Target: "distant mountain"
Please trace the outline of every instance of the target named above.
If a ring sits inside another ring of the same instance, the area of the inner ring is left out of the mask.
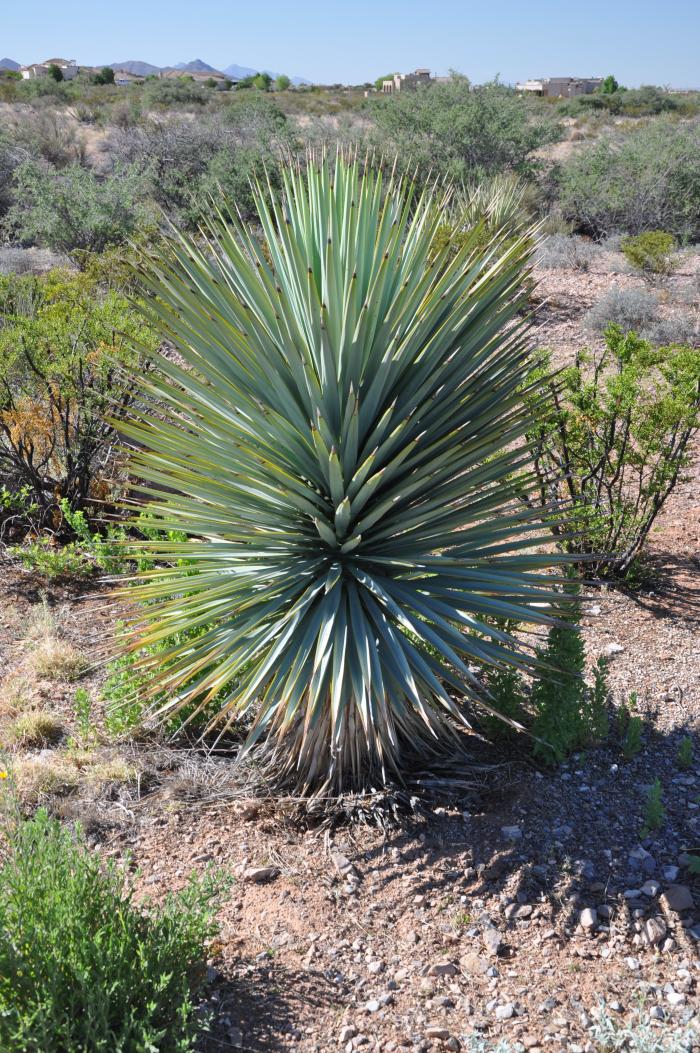
[[[146,62],[138,60],[129,60],[122,62],[112,62],[108,63],[109,67],[116,70],[124,70],[136,76],[147,76],[159,73],[161,68]]]
[[[9,58],[2,58],[0,61],[0,69],[3,69],[16,71],[21,68],[21,64]]]
[[[186,63],[179,63],[172,67],[185,73],[201,72],[202,73],[216,73],[220,71],[200,59],[196,59]]]
[[[131,60],[120,62],[112,62],[107,64],[114,69],[125,70],[136,76],[147,76],[171,70],[177,70],[183,73],[214,73],[221,72],[234,80],[240,80],[257,74],[259,70],[249,67],[245,67],[234,63],[219,71],[199,58],[186,63],[179,63],[175,65],[159,67],[140,60]],[[291,77],[292,85],[307,85],[312,83],[303,77]],[[272,71],[266,71],[275,79],[279,75]],[[0,67],[5,63],[11,62],[11,60],[0,60]],[[6,65],[5,68],[19,68],[18,65]]]
[[[234,79],[243,79],[247,77],[256,75],[259,71],[255,69],[238,65],[234,63],[226,67],[222,72]]]

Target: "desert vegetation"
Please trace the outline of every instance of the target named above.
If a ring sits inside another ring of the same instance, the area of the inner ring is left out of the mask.
[[[683,1051],[697,1046],[698,846],[697,472],[700,417],[700,107],[697,97],[606,82],[597,94],[561,102],[521,97],[498,81],[476,87],[463,77],[386,98],[365,86],[309,88],[259,75],[228,91],[183,77],[118,87],[106,70],[87,81],[0,79],[0,876],[0,1046],[19,1053],[170,1050],[466,1050]]]

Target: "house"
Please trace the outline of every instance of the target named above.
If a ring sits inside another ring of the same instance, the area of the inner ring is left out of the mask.
[[[143,83],[145,78],[131,73],[128,70],[116,69],[114,71],[114,84],[123,86],[133,84],[139,84]]]
[[[566,98],[592,94],[602,85],[602,78],[596,77],[579,78],[569,77],[554,77],[548,78],[532,79],[516,84],[516,90],[522,94],[529,94],[543,97]]]
[[[432,83],[431,70],[424,68],[418,68],[413,73],[405,74],[396,74],[391,78],[383,81],[381,90],[385,94],[391,94],[406,90],[415,90],[418,86]]]
[[[34,79],[48,75],[50,66],[56,66],[61,70],[64,80],[73,80],[77,75],[79,70],[75,60],[73,59],[68,60],[60,58],[51,58],[43,62],[21,67],[20,71],[23,79]]]

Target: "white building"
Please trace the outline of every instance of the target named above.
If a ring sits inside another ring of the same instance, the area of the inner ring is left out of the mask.
[[[78,73],[78,67],[74,59],[51,58],[43,62],[21,67],[20,71],[23,79],[34,79],[39,77],[48,76],[50,66],[56,66],[60,69],[63,75],[63,79],[68,81],[74,79]]]

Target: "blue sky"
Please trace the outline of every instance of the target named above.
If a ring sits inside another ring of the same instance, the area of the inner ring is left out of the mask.
[[[352,0],[346,4],[327,0],[195,0],[119,0],[111,4],[81,0],[31,0],[22,4],[4,0],[0,29],[0,54],[25,63],[59,55],[89,64],[140,58],[160,66],[200,58],[219,68],[233,63],[305,76],[317,81],[359,83],[393,70],[404,71],[424,65],[441,74],[453,67],[479,83],[498,74],[508,83],[531,75],[602,75],[612,72],[625,84],[655,83],[681,87],[700,87],[700,0],[563,0],[558,4],[541,0]]]

